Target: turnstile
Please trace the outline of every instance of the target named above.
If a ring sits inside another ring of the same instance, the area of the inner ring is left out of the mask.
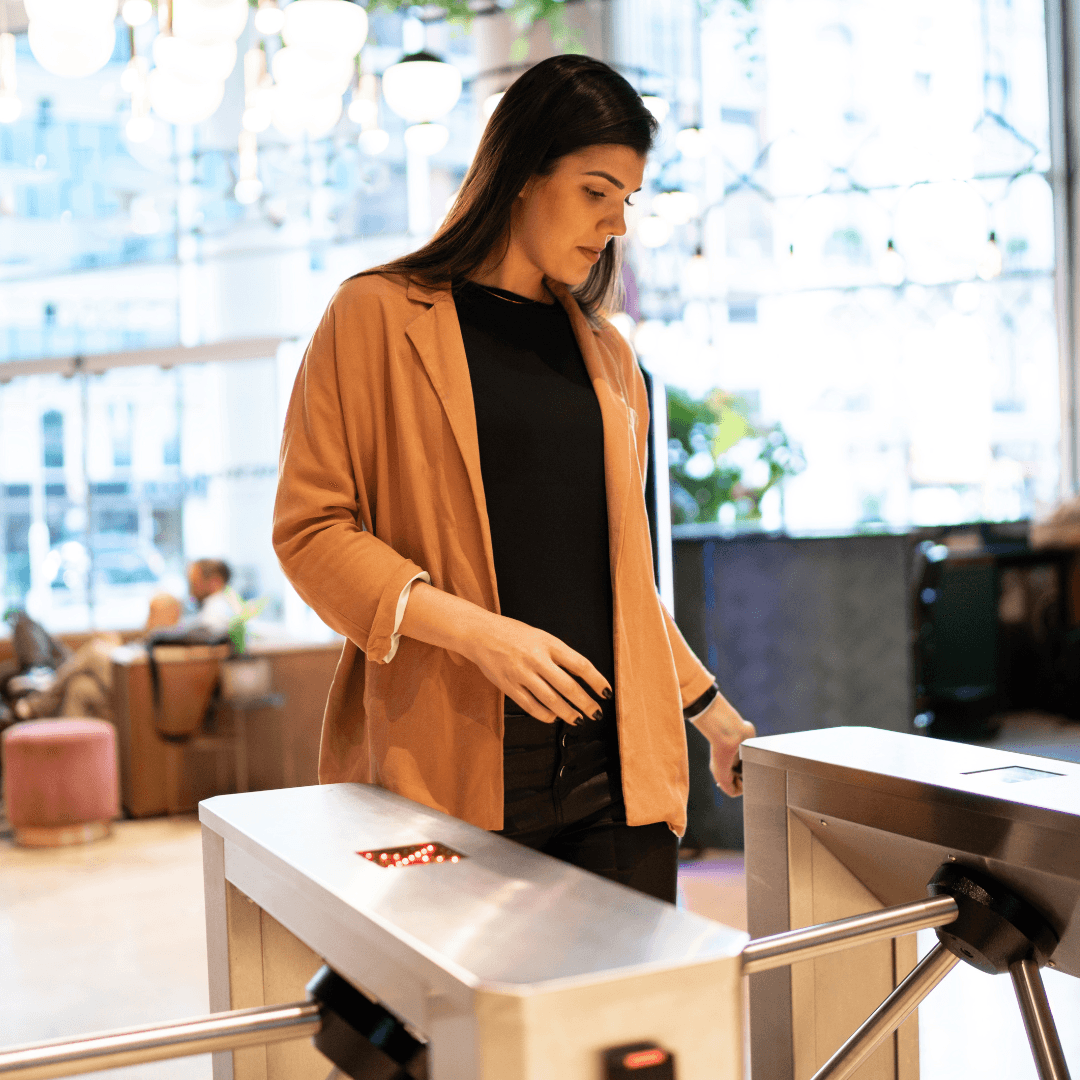
[[[378,788],[345,784],[216,797],[201,804],[212,1009],[236,1009],[302,998],[305,984],[323,963],[377,1000],[428,1042],[430,1079],[583,1080],[597,1076],[601,1050],[651,1042],[676,1056],[680,1080],[741,1076],[743,1009],[741,958],[745,934],[633,892]],[[215,1057],[214,1080],[325,1080],[327,1062],[306,1043],[292,1042]],[[428,845],[441,845],[442,863],[423,853]],[[412,853],[412,865],[387,867]]]
[[[1038,973],[1043,962],[1080,973],[1080,930],[1070,924],[1080,891],[1080,766],[865,729],[846,728],[753,740],[744,747],[749,913],[755,938],[639,894],[372,786],[338,785],[217,797],[201,805],[212,1016],[0,1050],[0,1080],[40,1080],[200,1052],[214,1052],[214,1080],[324,1080],[331,1073],[368,1080],[741,1080],[745,974],[750,976],[752,1052],[755,1078],[914,1080],[919,1073],[914,1008],[961,958],[985,970],[1010,971],[1042,1080],[1069,1077]],[[937,927],[940,945],[916,965],[913,931]]]
[[[1080,977],[1080,765],[868,728],[833,728],[754,739],[742,747],[749,928],[754,938],[911,901],[932,892],[949,891],[980,906],[938,932],[942,945],[926,961],[894,1000],[924,996],[959,958],[987,970],[1010,970],[1041,1078],[1067,1077],[1038,973],[1041,962]],[[751,1068],[756,1077],[792,1080],[848,1075],[836,1062],[850,1036],[917,966],[913,937],[865,945],[750,977]],[[914,1015],[888,1036],[855,1074],[860,1080],[916,1080],[919,1070],[917,1021]],[[990,944],[958,941],[953,933],[964,920],[985,923],[979,931]]]

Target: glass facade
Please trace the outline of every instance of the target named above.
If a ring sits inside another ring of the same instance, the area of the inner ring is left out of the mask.
[[[609,0],[611,55],[665,119],[630,221],[627,312],[619,320],[646,367],[668,385],[672,519],[678,525],[833,533],[1032,516],[1058,496],[1060,405],[1045,32],[1040,1],[722,0],[704,18],[695,1]],[[278,433],[302,347],[338,282],[413,245],[403,122],[380,106],[390,145],[375,155],[346,118],[324,139],[259,135],[260,200],[249,206],[235,201],[236,135],[244,102],[242,65],[230,76],[220,112],[191,130],[158,123],[153,139],[135,145],[124,135],[130,102],[120,86],[130,44],[121,33],[112,61],[94,77],[63,81],[39,69],[19,36],[20,119],[0,126],[0,518],[4,602],[26,606],[54,630],[141,625],[154,590],[184,591],[184,561],[208,555],[231,561],[242,594],[268,596],[267,617],[299,633],[317,623],[283,580],[269,544]],[[480,133],[478,36],[442,24],[373,13],[362,68],[378,72],[423,41],[462,69],[466,92],[446,121],[451,139],[429,162],[431,217],[437,221],[464,173]],[[133,350],[267,337],[263,358],[169,367],[123,358]],[[92,375],[71,358],[117,353],[113,369]],[[241,52],[257,39],[250,25]]]
[[[739,403],[753,432],[726,452],[716,440],[721,412],[700,417],[696,439],[714,451],[685,472],[695,446],[673,443],[674,488],[683,488],[682,520],[705,522],[692,503],[711,509],[734,468],[744,482],[710,520],[810,532],[1026,518],[1056,500],[1059,478],[1059,399],[1046,51],[1040,0],[958,0],[954,3],[881,4],[875,0],[757,0],[749,12],[735,4],[704,23],[698,147],[667,140],[653,188],[690,191],[703,208],[665,246],[639,251],[642,316],[635,344],[653,371],[697,400],[718,389]],[[806,467],[754,500],[766,478],[761,460],[777,427],[799,448]],[[695,247],[704,255],[689,281],[687,270]]]

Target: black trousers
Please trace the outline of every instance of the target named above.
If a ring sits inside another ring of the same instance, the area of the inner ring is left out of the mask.
[[[504,748],[504,827],[500,835],[671,904],[676,898],[678,839],[665,822],[641,826],[627,826],[622,796],[614,700],[604,703],[604,719],[572,726],[560,721],[548,725],[520,712],[514,703],[507,702]]]

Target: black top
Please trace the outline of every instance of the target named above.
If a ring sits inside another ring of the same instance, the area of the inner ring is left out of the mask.
[[[568,315],[559,302],[546,304],[466,281],[453,290],[472,383],[482,473],[501,614],[550,633],[590,660],[614,688],[613,624],[602,419],[599,405]]]

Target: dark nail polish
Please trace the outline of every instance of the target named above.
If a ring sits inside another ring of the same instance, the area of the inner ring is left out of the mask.
[[[602,709],[597,709],[592,715],[593,720],[598,721],[602,719],[603,715]]]
[[[610,700],[613,696],[613,691],[609,688],[605,688],[603,691],[602,696],[606,699]]]

